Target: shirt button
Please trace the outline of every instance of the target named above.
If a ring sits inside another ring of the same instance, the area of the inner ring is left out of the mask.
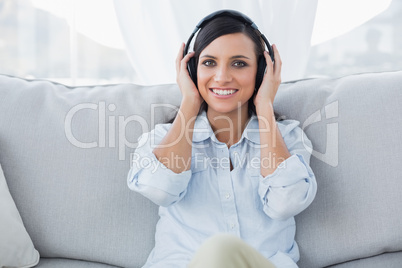
[[[230,194],[228,192],[226,195],[225,193],[225,198],[228,199],[230,198]]]
[[[235,224],[233,223],[231,223],[230,226],[231,229],[234,229],[235,228]]]

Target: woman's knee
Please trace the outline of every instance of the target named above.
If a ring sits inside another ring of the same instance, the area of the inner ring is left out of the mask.
[[[227,234],[218,234],[213,236],[206,240],[202,246],[213,252],[232,252],[238,250],[239,250],[244,243],[241,239],[233,235]]]
[[[232,267],[256,268],[257,267],[273,267],[267,259],[261,255],[254,249],[241,239],[233,235],[227,234],[219,234],[211,237],[204,242],[196,253],[188,267],[192,268],[205,267],[213,268]]]
[[[245,244],[241,239],[235,236],[227,234],[219,234],[213,236],[205,241],[198,251],[202,252],[202,256],[208,256],[211,262],[218,264],[221,263],[226,263],[229,261],[233,261],[243,255],[244,248]]]

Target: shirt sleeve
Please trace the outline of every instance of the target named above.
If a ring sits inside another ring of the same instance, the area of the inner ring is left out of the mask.
[[[170,128],[172,124],[162,124],[156,125],[155,129],[150,132],[142,134],[138,140],[138,145],[131,157],[131,165],[127,179],[128,187],[132,190],[141,194],[149,199],[156,204],[162,206],[168,206],[180,200],[185,195],[189,181],[191,177],[191,170],[188,170],[181,173],[175,173],[160,162],[156,157],[152,151],[155,146],[159,144]]]
[[[292,155],[281,163],[273,173],[265,177],[260,174],[259,195],[263,204],[264,212],[273,219],[285,220],[296,215],[308,207],[311,203],[316,195],[317,187],[315,176],[309,165],[312,148],[311,142],[303,131],[299,126],[299,122],[294,120],[286,120],[278,122],[278,126],[290,153]]]

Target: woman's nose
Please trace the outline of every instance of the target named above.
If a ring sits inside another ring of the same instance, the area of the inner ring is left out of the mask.
[[[225,66],[221,66],[217,68],[216,67],[216,71],[214,79],[215,79],[215,82],[226,83],[224,82],[229,82],[233,79],[232,78],[229,68]]]

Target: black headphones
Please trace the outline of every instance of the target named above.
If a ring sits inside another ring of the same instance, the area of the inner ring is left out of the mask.
[[[212,20],[218,17],[224,16],[228,16],[236,19],[248,25],[249,25],[257,31],[264,42],[265,43],[272,61],[274,62],[274,53],[272,48],[269,42],[265,36],[259,31],[256,25],[250,18],[243,14],[237,11],[233,10],[221,10],[214,12],[202,19],[197,25],[193,31],[186,44],[183,53],[183,57],[187,54],[192,40],[194,36],[198,31]],[[266,62],[265,58],[262,54],[258,60],[257,72],[256,79],[255,89],[258,90],[262,82],[266,67]],[[197,71],[196,60],[193,56],[188,63],[188,68],[189,74],[196,86],[197,86]]]

